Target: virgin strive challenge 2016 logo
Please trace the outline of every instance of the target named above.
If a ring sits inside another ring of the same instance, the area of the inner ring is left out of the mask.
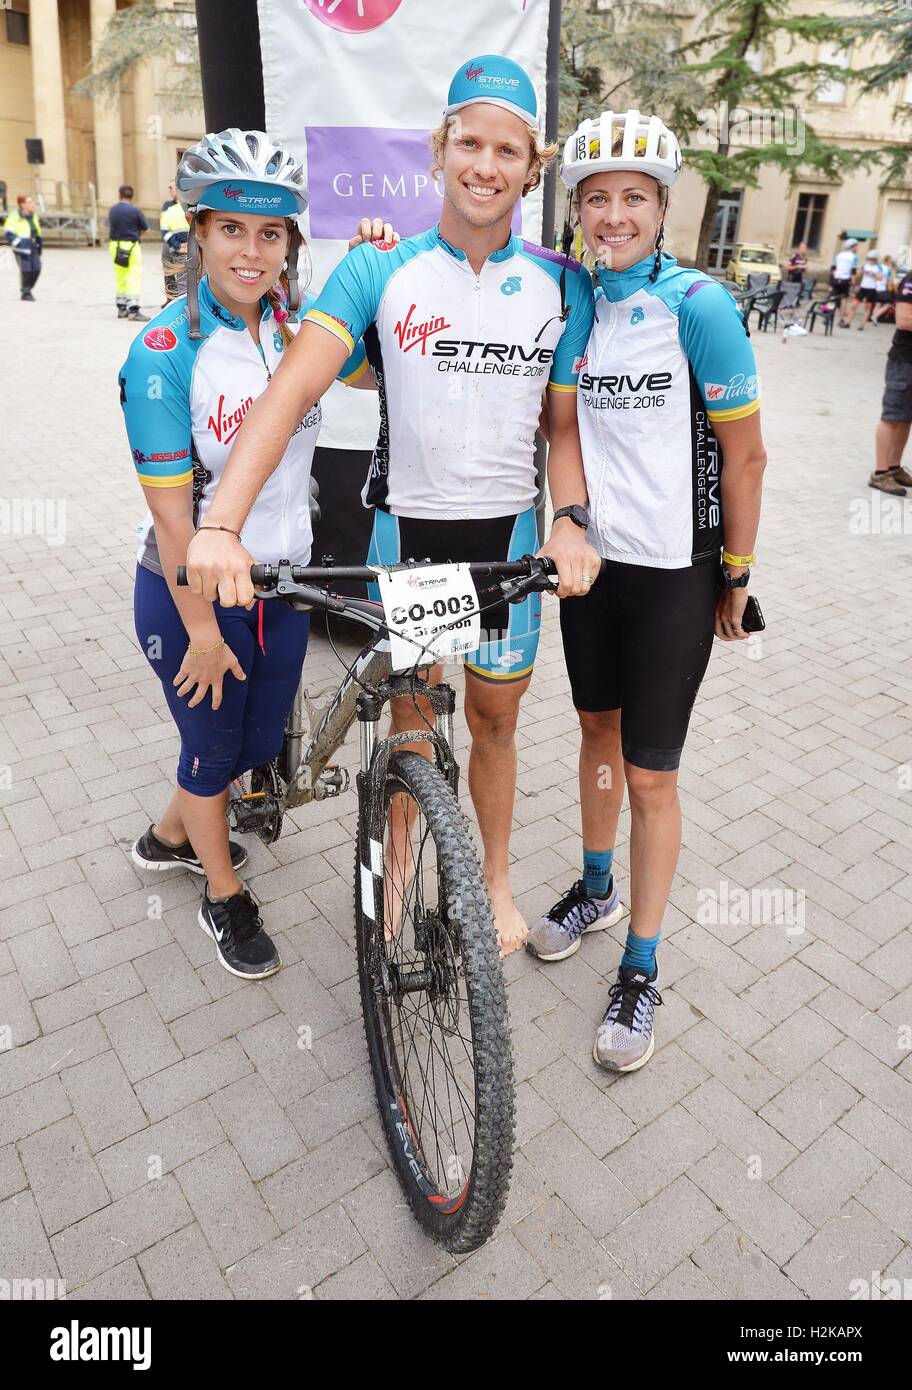
[[[365,33],[379,27],[394,15],[400,7],[402,0],[305,0],[306,7],[314,16],[332,28],[349,33]]]

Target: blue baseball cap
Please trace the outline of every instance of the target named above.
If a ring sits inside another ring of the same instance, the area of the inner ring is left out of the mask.
[[[228,179],[210,185],[200,195],[198,207],[231,212],[280,217],[297,217],[300,210],[298,200],[290,190],[271,182],[258,182],[241,179],[234,180]]]
[[[472,59],[461,67],[452,80],[444,114],[447,118],[465,107],[481,102],[494,105],[509,111],[535,130],[540,128],[538,97],[531,79],[522,67],[502,55],[482,55]]]

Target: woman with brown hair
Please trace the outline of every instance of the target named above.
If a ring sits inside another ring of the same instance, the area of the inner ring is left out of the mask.
[[[136,633],[159,680],[182,738],[176,788],[162,817],[137,840],[131,855],[140,868],[155,870],[182,866],[207,877],[197,921],[214,940],[221,965],[237,976],[258,979],[274,973],[281,964],[252,897],[236,875],[248,856],[243,846],[229,841],[225,812],[231,782],[277,754],[308,646],[308,616],[280,604],[225,608],[175,584],[194,531],[205,528],[207,511],[241,422],[280,365],[298,327],[293,317],[302,303],[296,271],[301,238],[297,220],[309,203],[300,162],[262,132],[233,129],[207,136],[184,154],[175,187],[190,220],[187,296],[170,303],[135,340],[120,375],[121,400],[134,463],[150,509],[140,533],[134,604]],[[276,471],[259,495],[243,527],[243,540],[260,562],[308,564],[311,546],[310,471],[321,420],[319,401],[302,418]],[[340,375],[349,384],[372,384],[362,349],[357,348]],[[364,223],[352,246],[365,238],[394,239],[389,225]]]

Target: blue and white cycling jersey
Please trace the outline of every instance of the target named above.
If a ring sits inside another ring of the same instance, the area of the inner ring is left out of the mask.
[[[477,277],[463,251],[448,244],[436,228],[396,244],[377,243],[358,246],[335,270],[306,317],[334,334],[351,349],[362,335],[381,393],[381,431],[363,500],[398,515],[419,519],[481,519],[520,514],[534,503],[537,493],[534,446],[544,389],[574,391],[591,324],[593,299],[590,278],[571,260],[564,276],[569,318],[562,322],[560,282],[564,258],[511,236],[506,246],[488,258]]]
[[[624,272],[600,271],[593,329],[579,383],[578,416],[590,507],[590,543],[608,560],[660,568],[682,568],[717,556],[723,540],[720,478],[722,459],[711,423],[741,419],[759,409],[759,387],[753,353],[739,309],[723,287],[700,272],[679,267],[673,257],[666,255],[655,283],[648,279],[655,262],[652,254]]]
[[[229,457],[233,441],[255,399],[265,391],[283,356],[283,342],[271,308],[264,297],[258,344],[242,322],[216,301],[205,276],[199,286],[201,340],[190,339],[186,298],[174,300],[134,340],[119,377],[121,404],[137,474],[143,486],[169,488],[192,484],[194,525],[202,523]],[[244,544],[260,563],[274,563],[282,559],[308,564],[312,538],[309,483],[312,461],[322,417],[319,401],[303,417],[279,463],[254,502],[240,535]],[[162,573],[150,512],[140,528],[138,562],[158,574]],[[363,345],[359,343],[339,377],[351,383],[367,370]]]

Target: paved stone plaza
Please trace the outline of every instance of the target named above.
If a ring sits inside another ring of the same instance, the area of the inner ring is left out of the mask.
[[[10,258],[0,258],[4,352],[0,501],[0,1152],[0,1278],[62,1279],[73,1296],[99,1298],[553,1298],[848,1299],[852,1280],[912,1276],[912,724],[908,717],[912,508],[866,488],[890,329],[758,341],[769,465],[755,587],[769,625],[761,641],[717,648],[699,699],[682,771],[684,847],[663,931],[656,1056],[643,1071],[615,1079],[595,1068],[590,1049],[626,932],[626,920],[563,963],[546,967],[524,953],[507,961],[518,1097],[517,1149],[510,1201],[495,1240],[458,1261],[425,1239],[411,1217],[387,1160],[369,1077],[355,974],[351,894],[354,794],[293,813],[271,851],[252,839],[246,875],[285,963],[271,981],[247,985],[222,970],[196,921],[197,877],[137,873],[129,845],[166,804],[178,743],[158,683],[134,641],[131,600],[135,526],[143,510],[119,410],[116,374],[135,329],[116,320],[106,251],[49,250],[35,304],[20,304]],[[533,918],[580,874],[575,721],[560,649],[556,605],[548,601],[539,664],[521,713],[519,790],[512,847],[519,905]],[[306,664],[312,693],[329,689],[338,668],[324,640],[315,639]],[[19,499],[44,504],[46,536],[24,535]],[[161,301],[156,251],[146,253],[147,312]],[[616,861],[626,894],[626,818]],[[313,1028],[311,1052],[295,1046],[300,1024]]]

